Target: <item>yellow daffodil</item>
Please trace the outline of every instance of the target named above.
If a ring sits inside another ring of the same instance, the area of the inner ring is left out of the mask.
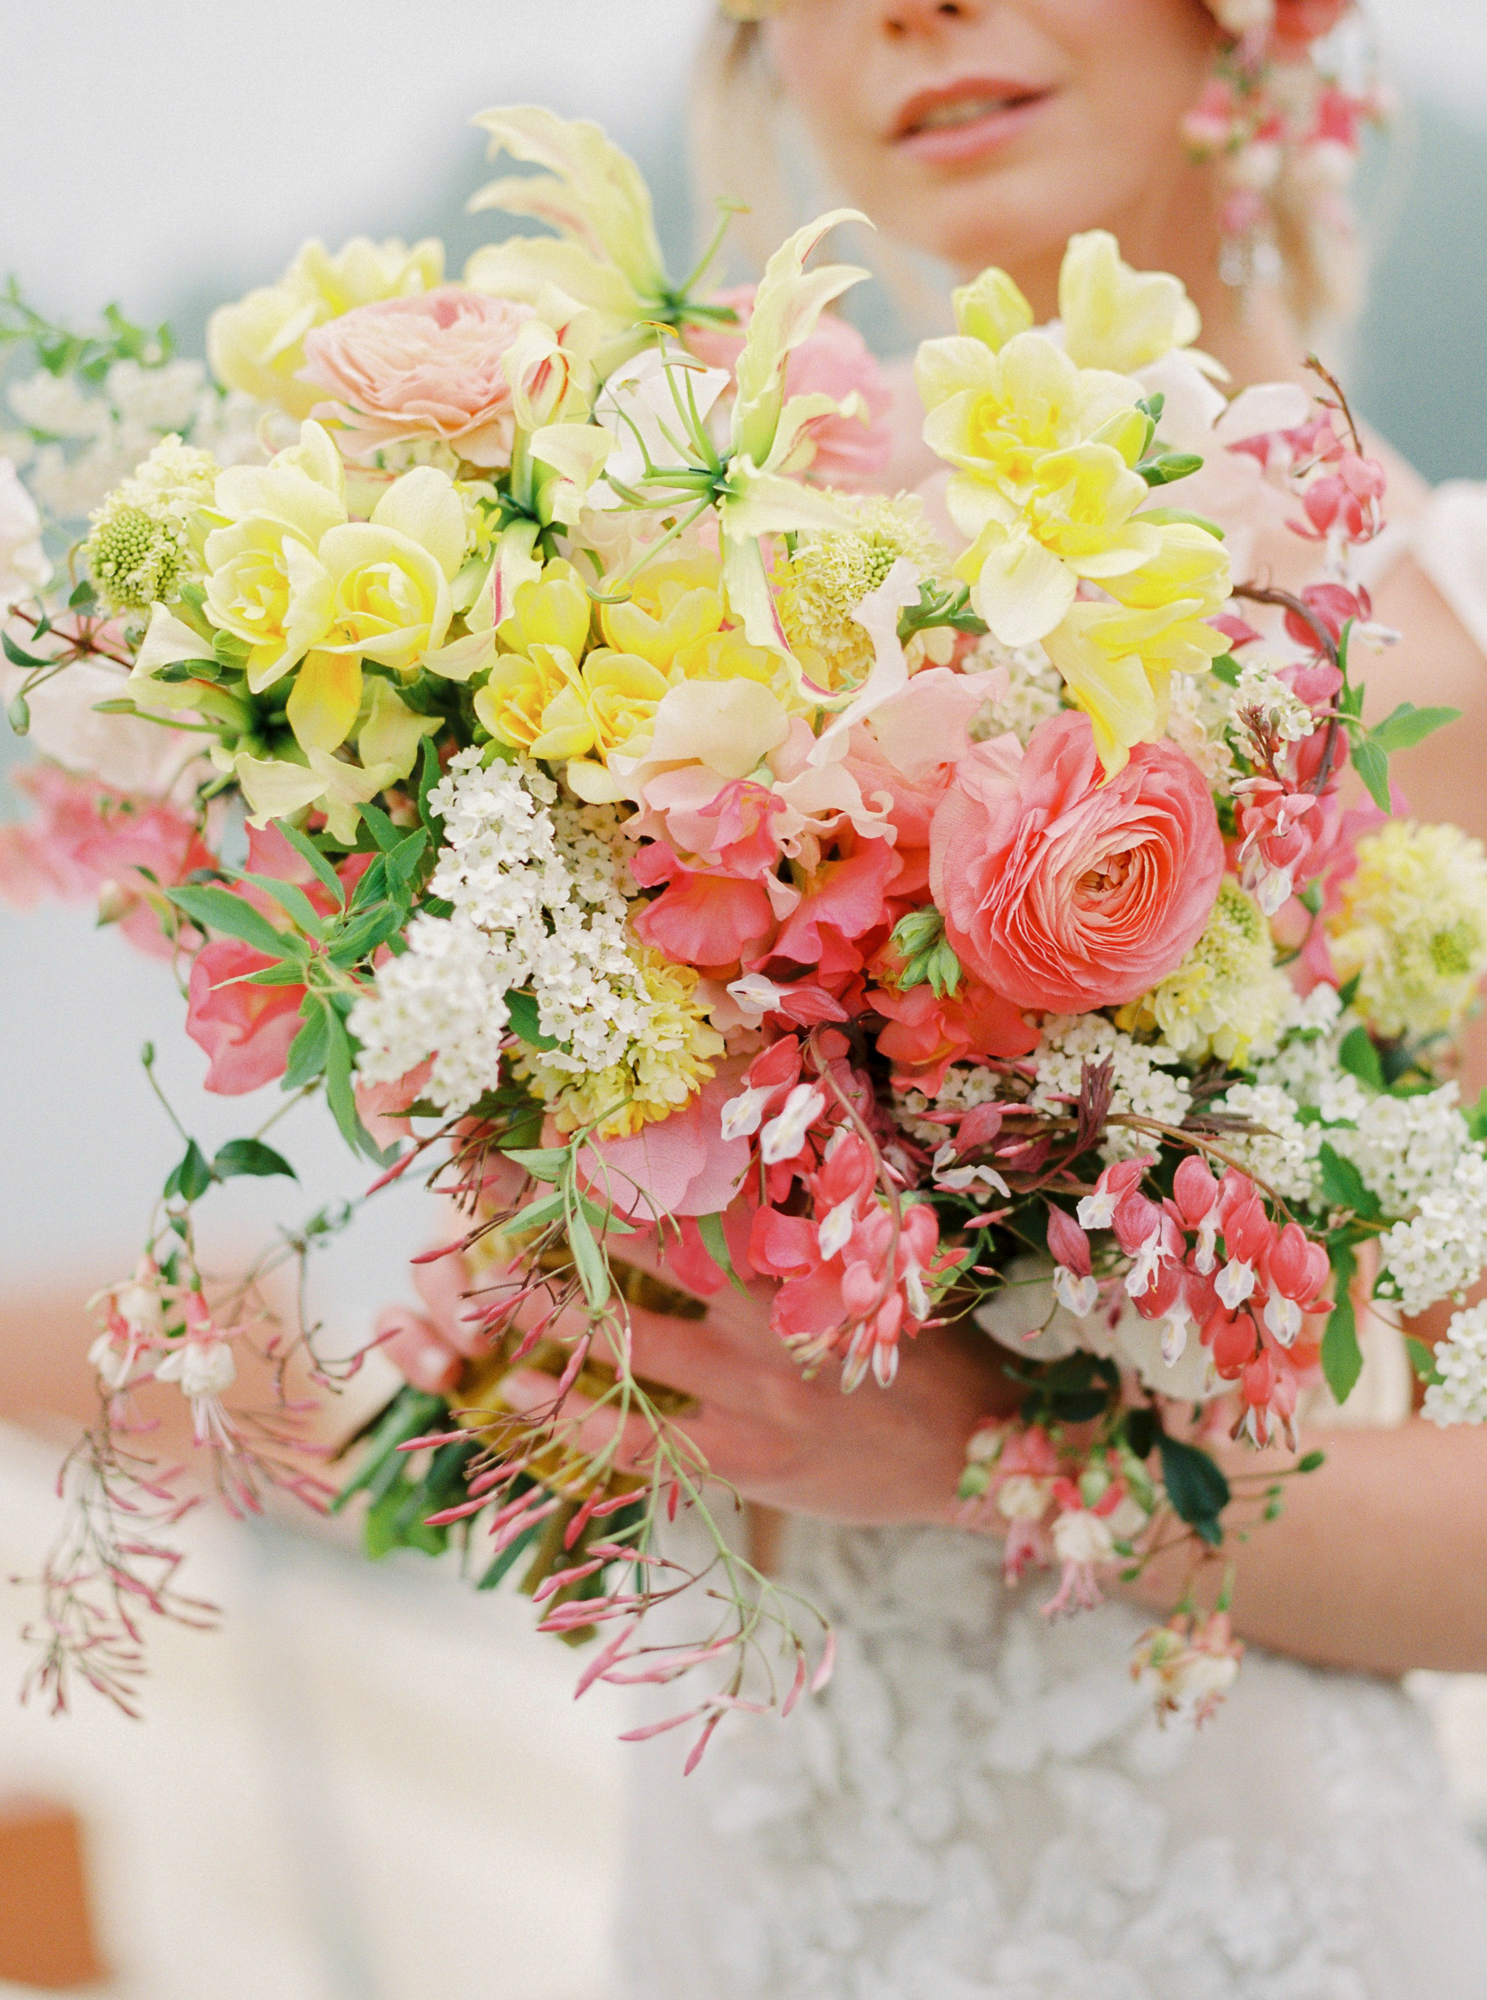
[[[243,300],[215,311],[208,325],[208,354],[215,375],[223,384],[281,408],[296,417],[306,417],[323,392],[296,378],[304,363],[303,338],[313,328],[371,301],[423,292],[443,282],[443,245],[430,238],[409,247],[396,239],[379,243],[356,237],[333,257],[318,240],[307,242],[278,283],[251,291]]]

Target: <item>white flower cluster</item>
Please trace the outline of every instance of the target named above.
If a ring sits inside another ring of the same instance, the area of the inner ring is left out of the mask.
[[[1230,715],[1235,728],[1246,733],[1250,716],[1256,715],[1265,729],[1283,742],[1298,742],[1311,735],[1316,727],[1316,719],[1312,712],[1277,675],[1273,668],[1259,660],[1242,666],[1230,703]]]
[[[1051,1018],[1044,1023],[1042,1044],[1033,1059],[1037,1080],[1031,1104],[1049,1115],[1068,1115],[1069,1105],[1059,1099],[1078,1097],[1084,1065],[1111,1061],[1112,1070],[1111,1112],[1134,1114],[1174,1127],[1181,1125],[1191,1106],[1191,1088],[1188,1079],[1164,1073],[1182,1059],[1164,1044],[1142,1045],[1098,1014]],[[1099,1150],[1107,1162],[1151,1151],[1161,1142],[1159,1136],[1116,1125],[1108,1130]]]
[[[1448,1181],[1425,1194],[1413,1219],[1396,1223],[1381,1239],[1382,1268],[1378,1287],[1383,1294],[1397,1298],[1406,1316],[1420,1313],[1442,1298],[1463,1294],[1487,1266],[1487,1154],[1480,1145],[1471,1145],[1462,1153]]]
[[[1228,735],[1231,690],[1213,675],[1172,674],[1169,681],[1169,708],[1167,735],[1200,770],[1210,789],[1225,796],[1230,792],[1234,770],[1234,758]]]
[[[1004,666],[1009,674],[1007,691],[1000,700],[987,702],[971,721],[968,732],[973,740],[988,740],[1008,732],[1014,733],[1025,746],[1037,725],[1062,711],[1063,679],[1039,644],[1014,649],[1003,647],[991,635],[980,639],[964,658],[961,669],[966,672],[984,671]]]
[[[556,809],[556,786],[535,764],[481,766],[479,750],[456,756],[430,801],[445,823],[446,842],[430,882],[430,894],[453,905],[450,917],[418,916],[408,928],[407,951],[378,970],[375,992],[356,1003],[349,1027],[362,1043],[359,1071],[369,1082],[393,1082],[430,1056],[435,1058],[425,1094],[451,1114],[463,1111],[499,1082],[501,1048],[510,1017],[506,994],[529,986],[536,999],[540,1031],[563,1046],[544,1054],[545,1065],[579,1074],[612,1066],[645,1033],[649,1010],[644,986],[627,946],[626,903],[620,888],[610,819],[592,809]]]
[[[42,370],[11,385],[7,393],[11,411],[27,429],[5,436],[4,448],[27,473],[27,486],[45,512],[57,522],[85,520],[136,469],[163,435],[175,432],[199,449],[210,450],[222,466],[262,459],[256,430],[262,406],[235,392],[221,397],[210,385],[202,362],[177,358],[155,367],[124,359],[111,365],[97,394],[89,394],[75,376]]]
[[[1294,1002],[1281,1045],[1275,1054],[1253,1064],[1257,1082],[1276,1085],[1286,1092],[1296,1108],[1314,1110],[1325,1124],[1356,1123],[1372,1100],[1359,1079],[1341,1066],[1336,1055],[1341,1040],[1356,1023],[1356,1017],[1345,1011],[1333,986],[1319,985],[1305,998]]]
[[[1234,1084],[1211,1108],[1217,1112],[1245,1119],[1265,1129],[1252,1133],[1222,1133],[1216,1142],[1224,1154],[1254,1178],[1265,1183],[1288,1202],[1308,1203],[1314,1196],[1317,1157],[1326,1132],[1322,1125],[1302,1123],[1288,1091],[1274,1083],[1254,1083]]]
[[[1433,1189],[1447,1183],[1470,1142],[1469,1128],[1457,1105],[1458,1087],[1453,1081],[1436,1090],[1405,1098],[1383,1095],[1370,1099],[1358,1114],[1355,1128],[1327,1134],[1337,1152],[1351,1160],[1390,1215],[1406,1215],[1415,1210]]]
[[[997,1072],[986,1067],[953,1063],[946,1071],[941,1087],[932,1099],[919,1090],[910,1090],[902,1095],[895,1106],[897,1119],[901,1127],[923,1143],[936,1146],[944,1141],[950,1128],[925,1116],[932,1109],[949,1109],[963,1111],[993,1100],[1001,1094],[1002,1080]]]
[[[1422,1414],[1442,1427],[1462,1423],[1487,1423],[1487,1302],[1453,1315],[1446,1340],[1435,1351],[1435,1369],[1441,1380],[1428,1386]]]

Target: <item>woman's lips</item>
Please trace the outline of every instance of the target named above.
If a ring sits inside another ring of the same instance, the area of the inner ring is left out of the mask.
[[[940,89],[925,91],[908,101],[898,117],[893,136],[894,143],[929,164],[954,164],[973,160],[1010,142],[1029,124],[1053,93],[1049,90],[1013,81],[975,79]]]

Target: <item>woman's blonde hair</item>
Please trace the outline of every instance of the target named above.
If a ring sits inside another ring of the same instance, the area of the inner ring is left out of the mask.
[[[709,232],[719,199],[746,202],[731,237],[757,269],[799,220],[808,149],[790,129],[789,104],[767,56],[759,21],[716,16],[706,31],[695,70],[690,113],[690,133],[701,214]],[[1306,333],[1352,320],[1361,302],[1363,258],[1344,192],[1295,160],[1286,162],[1269,197],[1279,281],[1290,309]],[[894,296],[901,320],[933,331],[944,314],[912,253],[880,237],[869,254]],[[793,178],[790,164],[798,158],[801,167]]]

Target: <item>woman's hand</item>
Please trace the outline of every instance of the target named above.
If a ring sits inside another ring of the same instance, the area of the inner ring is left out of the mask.
[[[679,1423],[714,1473],[758,1504],[860,1524],[950,1522],[967,1439],[980,1418],[1014,1408],[1017,1391],[1005,1379],[991,1341],[968,1324],[932,1329],[903,1345],[898,1379],[885,1391],[869,1380],[849,1396],[841,1393],[839,1365],[832,1359],[809,1381],[768,1323],[773,1285],[756,1281],[745,1294],[729,1285],[712,1297],[703,1320],[683,1320],[631,1305],[633,1372],[691,1395],[700,1407]],[[384,1350],[415,1385],[439,1392],[451,1391],[473,1342],[457,1311],[456,1258],[419,1272],[426,1304],[437,1286],[440,1308],[429,1320],[403,1311],[386,1315],[378,1330],[391,1333]],[[535,1414],[552,1407],[553,1378],[530,1370],[507,1380],[506,1400]],[[626,1468],[644,1467],[651,1439],[643,1419],[629,1419],[618,1460]],[[624,1242],[624,1261],[666,1276],[653,1247]],[[613,1429],[609,1415],[600,1411],[585,1428],[584,1444],[595,1449]],[[574,1312],[571,1325],[554,1329],[569,1336],[582,1332],[583,1318]],[[582,1400],[572,1396],[564,1414],[582,1415]]]

